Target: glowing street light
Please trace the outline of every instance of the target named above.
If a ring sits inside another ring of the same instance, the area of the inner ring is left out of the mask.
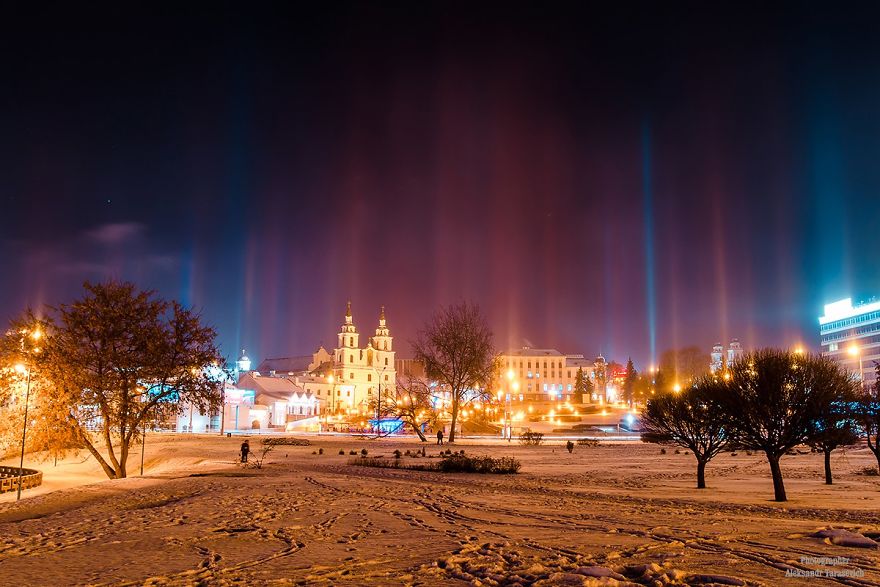
[[[860,382],[863,387],[864,385],[864,381],[863,360],[861,349],[858,345],[854,344],[848,348],[848,354],[853,357],[858,357],[859,363]]]
[[[679,393],[681,390],[681,388],[680,384],[676,383],[673,386],[673,392],[675,393]]]

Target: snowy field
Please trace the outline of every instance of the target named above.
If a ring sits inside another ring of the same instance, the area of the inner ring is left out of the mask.
[[[138,477],[140,450],[131,459],[129,480],[103,481],[94,460],[81,457],[35,465],[45,472],[45,484],[16,505],[13,494],[0,495],[0,582],[4,585],[142,584],[157,585],[694,585],[825,585],[880,586],[880,552],[870,539],[880,534],[880,478],[858,473],[875,462],[865,447],[834,455],[836,485],[823,485],[821,456],[806,454],[783,459],[790,502],[774,504],[767,465],[760,456],[722,454],[708,466],[706,490],[695,490],[693,457],[634,442],[577,448],[569,455],[558,439],[537,448],[468,439],[455,445],[474,455],[514,456],[522,461],[522,471],[513,477],[434,473],[359,467],[348,464],[350,450],[368,449],[370,457],[420,448],[419,442],[311,437],[312,447],[280,446],[267,456],[264,469],[242,469],[233,462],[241,438],[161,435],[148,437],[145,477]],[[428,456],[437,455],[439,447],[428,443]],[[815,533],[830,527],[857,533],[835,532]]]

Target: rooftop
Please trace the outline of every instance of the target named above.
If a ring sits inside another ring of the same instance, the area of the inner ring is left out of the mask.
[[[824,306],[825,315],[819,318],[820,325],[824,325],[828,323],[853,317],[876,311],[880,311],[880,302],[873,299],[853,305],[851,298],[847,298],[828,304]]]

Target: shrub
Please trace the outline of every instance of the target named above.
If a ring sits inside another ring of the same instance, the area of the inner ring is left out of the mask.
[[[323,448],[319,448],[318,450],[318,454],[322,455],[323,453],[324,455],[324,450]]]
[[[316,455],[318,454],[316,450],[315,452],[313,449],[312,454],[312,455]]]
[[[661,448],[660,450],[660,454],[663,455],[665,455],[667,452],[665,448]]]
[[[857,471],[857,474],[867,476],[880,476],[880,471],[876,467],[872,466],[867,466]]]
[[[301,446],[311,446],[310,440],[286,437],[272,437],[264,439],[262,443],[266,445],[276,446],[280,445]]]
[[[401,451],[398,449],[397,449],[393,452],[395,459],[400,459],[402,455]]]
[[[368,453],[367,449],[363,448],[360,452],[360,453],[362,457],[366,457],[368,454]]]
[[[573,442],[569,440],[568,442],[567,440],[566,447],[567,449],[570,454],[573,452],[575,446]]]
[[[599,445],[599,441],[595,439],[586,438],[582,438],[577,441],[578,446],[589,447],[596,447]]]
[[[354,456],[358,455],[356,454],[358,453],[354,450],[350,450],[349,453],[349,455]]]
[[[543,433],[537,432],[533,432],[526,428],[519,436],[519,441],[521,445],[528,446],[535,446],[540,445],[543,441]]]
[[[348,464],[352,465],[379,468],[406,469],[410,470],[453,473],[457,472],[489,474],[514,474],[518,472],[521,466],[520,462],[510,457],[493,458],[488,456],[482,457],[465,457],[457,454],[444,458],[440,462],[421,464],[408,464],[398,459],[390,459],[374,458],[370,459],[360,458],[350,459]]]

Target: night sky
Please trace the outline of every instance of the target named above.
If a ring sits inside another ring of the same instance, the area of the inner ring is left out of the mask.
[[[400,354],[409,356],[408,340],[437,306],[468,298],[487,312],[499,347],[528,344],[649,365],[665,348],[739,338],[747,345],[818,345],[817,319],[827,301],[880,294],[877,236],[880,232],[880,13],[876,3],[777,4],[650,2],[554,3],[283,3],[241,3],[234,9],[124,2],[100,10],[81,3],[45,4],[40,13],[4,9],[0,33],[0,198],[2,205],[0,318],[9,319],[28,305],[57,304],[80,296],[82,280],[126,279],[199,308],[229,356],[246,347],[252,359],[310,353],[320,342],[332,348],[349,297],[360,332],[373,332],[383,303]]]

